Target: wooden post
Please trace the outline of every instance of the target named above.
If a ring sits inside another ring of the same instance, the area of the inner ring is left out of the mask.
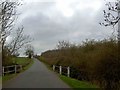
[[[59,67],[60,72],[58,73],[62,74],[62,66]]]
[[[53,65],[53,71],[55,71],[55,65]]]
[[[3,77],[4,75],[4,68],[3,66],[2,71]]]
[[[70,77],[70,67],[67,67],[67,76]]]
[[[22,71],[22,65],[20,65],[20,71]]]
[[[15,64],[15,75],[17,72],[17,68]]]

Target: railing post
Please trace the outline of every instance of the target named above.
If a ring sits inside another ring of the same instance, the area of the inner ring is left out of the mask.
[[[4,68],[3,66],[2,71],[3,77],[4,75]]]
[[[62,66],[59,67],[60,72],[59,72],[61,76],[62,72]]]
[[[53,71],[55,71],[55,65],[53,65]]]
[[[15,75],[17,71],[16,65],[15,66]]]
[[[67,67],[67,76],[70,77],[70,67]]]
[[[20,65],[20,71],[22,71],[22,65]]]

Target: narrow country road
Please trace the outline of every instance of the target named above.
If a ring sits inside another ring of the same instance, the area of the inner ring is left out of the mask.
[[[34,64],[27,70],[24,72],[19,74],[19,75],[3,84],[3,88],[69,88],[69,86],[67,85],[61,80],[59,78],[55,73],[47,69],[47,67],[41,62],[36,59],[32,59],[34,60]]]

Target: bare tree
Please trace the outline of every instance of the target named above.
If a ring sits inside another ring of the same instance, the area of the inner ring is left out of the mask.
[[[34,49],[32,45],[28,44],[26,47],[25,54],[26,55],[30,58],[34,55]]]
[[[24,29],[23,25],[22,27],[17,29],[15,35],[11,41],[8,45],[8,47],[10,51],[11,55],[15,55],[18,54],[18,50],[22,48],[24,46],[30,42],[31,42],[31,39],[29,35],[25,35],[23,31]]]
[[[118,12],[120,8],[118,7],[119,3],[118,5],[119,0],[115,0],[115,2],[107,2],[105,5],[107,6],[107,10],[103,10],[104,16],[104,22],[99,24],[106,26],[112,26],[110,25],[115,26],[117,24],[120,19],[119,15],[118,17]]]
[[[107,10],[103,10],[104,16],[104,22],[100,23],[100,25],[108,26],[112,26],[114,30],[113,33],[115,32],[114,25],[115,27],[117,23],[118,25],[118,41],[120,41],[120,35],[119,37],[120,31],[119,23],[118,23],[120,20],[120,0],[116,0],[113,2],[106,2],[105,6],[106,5],[107,6]]]
[[[10,34],[10,33],[13,28],[14,22],[17,17],[16,15],[17,15],[16,11],[17,7],[21,4],[17,1],[19,0],[17,0],[13,2],[12,2],[9,0],[2,0],[4,1],[0,1],[0,40],[1,38],[0,42],[2,45],[2,50],[5,44],[6,40],[6,39]]]
[[[69,41],[68,41],[62,40],[64,41],[59,41],[57,45],[57,48],[60,49],[66,49],[70,47],[71,45]]]

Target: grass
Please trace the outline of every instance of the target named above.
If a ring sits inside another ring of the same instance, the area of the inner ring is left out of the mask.
[[[9,80],[13,78],[19,74],[7,74],[9,75],[2,76],[2,83],[4,83]]]
[[[62,80],[70,86],[70,87],[74,89],[79,89],[77,90],[81,89],[80,90],[83,88],[83,89],[88,88],[95,89],[100,88],[96,85],[94,85],[86,81],[81,81],[71,78],[61,75],[59,75]]]
[[[33,60],[30,60],[30,63],[26,66],[24,67],[24,71],[30,68],[34,62]]]
[[[23,72],[32,66],[32,65],[34,63],[32,59],[26,58],[25,57],[17,57],[17,58],[13,58],[13,61],[16,62],[17,64],[20,64],[20,65],[26,65],[25,67],[23,67],[23,70],[21,72]],[[18,75],[19,73],[16,74],[7,74],[8,75],[2,76],[2,81],[3,83],[11,79]],[[27,63],[28,65],[26,65]],[[28,63],[29,63],[29,64]]]
[[[31,59],[24,57],[16,57],[18,58],[13,58],[13,63],[20,64],[20,65],[24,65],[31,62]]]
[[[24,68],[23,66],[23,71],[26,70],[34,63],[32,59],[24,57],[16,57],[18,58],[13,58],[13,62],[20,65],[25,66]],[[27,66],[27,64],[28,64],[28,65]]]
[[[45,64],[46,67],[50,70],[52,70],[52,68],[49,64],[44,61],[45,60],[40,57],[36,59],[38,59],[38,60]]]

